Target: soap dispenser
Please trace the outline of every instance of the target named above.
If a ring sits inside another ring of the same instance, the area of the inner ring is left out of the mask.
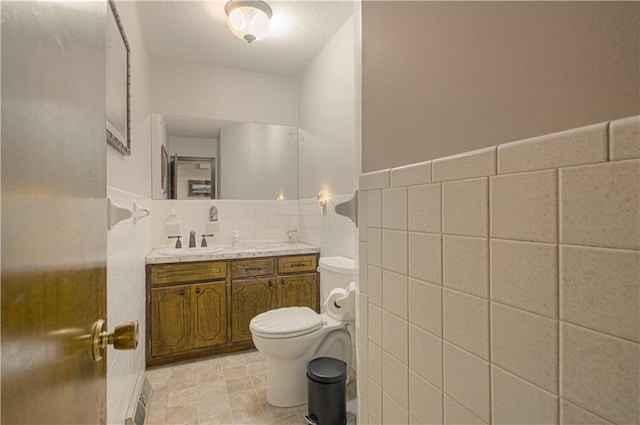
[[[209,222],[217,222],[218,220],[218,210],[216,206],[214,205],[212,205],[209,209]]]

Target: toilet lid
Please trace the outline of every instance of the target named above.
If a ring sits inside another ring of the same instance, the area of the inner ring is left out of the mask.
[[[273,338],[283,338],[292,337],[309,333],[314,331],[322,326],[322,320],[320,315],[307,307],[287,307],[268,311],[255,316],[250,323],[250,330],[254,333],[258,333]]]

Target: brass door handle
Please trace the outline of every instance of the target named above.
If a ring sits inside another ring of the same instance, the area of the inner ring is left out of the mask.
[[[101,319],[93,324],[92,339],[92,351],[93,359],[97,362],[102,360],[107,345],[113,345],[116,350],[129,350],[136,349],[138,345],[138,330],[139,326],[137,321],[128,322],[118,326],[114,329],[113,333],[109,333],[106,328],[106,322]]]

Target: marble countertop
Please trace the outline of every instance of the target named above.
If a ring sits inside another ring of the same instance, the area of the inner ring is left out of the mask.
[[[223,249],[218,252],[186,255],[185,256],[166,254],[161,254],[160,251],[166,251],[168,248],[154,248],[146,257],[146,264],[157,264],[187,262],[205,261],[239,259],[261,257],[293,255],[306,254],[314,254],[320,252],[320,247],[315,245],[300,242],[294,243],[284,243],[278,243],[250,244],[233,247],[229,245],[217,245],[210,247],[213,248],[219,247]],[[182,248],[187,252],[190,248]]]

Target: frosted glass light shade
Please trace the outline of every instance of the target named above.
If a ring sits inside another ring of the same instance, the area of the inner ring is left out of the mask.
[[[225,6],[225,11],[227,15],[229,28],[233,34],[249,43],[263,38],[268,34],[270,18],[272,17],[272,10],[265,2],[258,0],[230,0]]]

